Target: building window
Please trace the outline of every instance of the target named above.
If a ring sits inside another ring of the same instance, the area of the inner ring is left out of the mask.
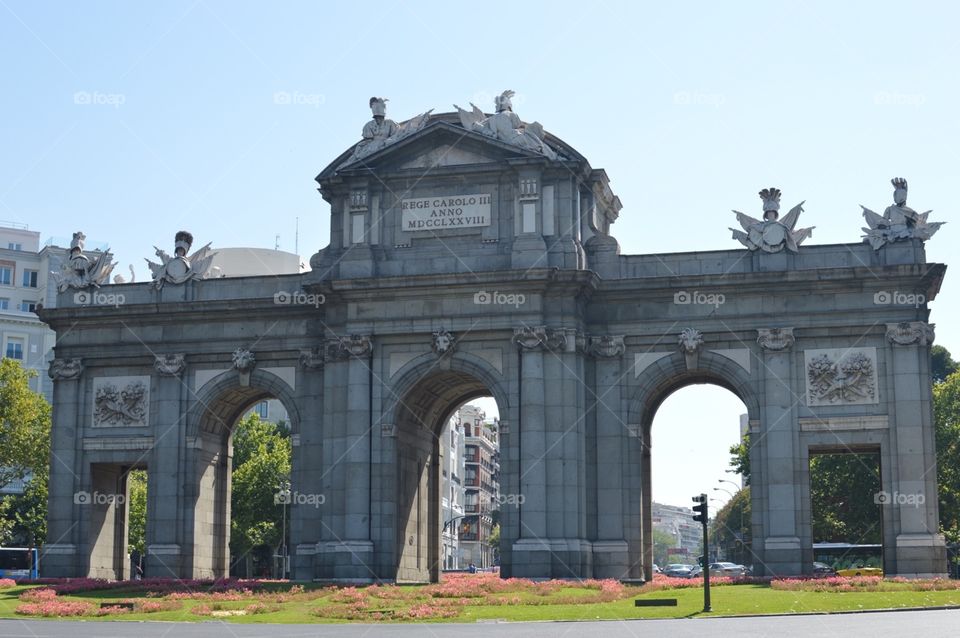
[[[268,419],[269,410],[267,401],[262,401],[256,405],[255,410],[259,417],[264,420]]]
[[[7,342],[6,353],[5,357],[12,359],[23,360],[23,339],[9,338]]]
[[[0,269],[0,285],[12,285],[12,268],[3,265]]]
[[[20,305],[20,312],[28,312],[32,313],[36,312],[37,301],[23,300]]]
[[[8,298],[0,298],[0,310],[7,310],[9,309],[9,305],[10,299]]]
[[[34,288],[38,288],[38,271],[34,270],[24,270],[22,283],[23,287]]]
[[[12,250],[21,251],[22,249],[22,243],[8,242],[8,249]]]

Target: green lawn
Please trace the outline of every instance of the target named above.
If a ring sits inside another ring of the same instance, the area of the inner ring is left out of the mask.
[[[801,613],[953,605],[960,606],[960,591],[816,592],[775,590],[766,585],[730,585],[711,588],[713,611],[709,614],[702,614],[702,588],[654,591],[606,603],[571,604],[551,604],[558,594],[542,595],[525,592],[507,595],[520,599],[515,604],[455,606],[460,615],[431,622],[473,622],[487,620],[506,620],[510,621],[669,618],[700,616],[724,616],[748,614]],[[328,592],[320,598],[311,598],[309,593],[280,604],[277,611],[252,615],[222,617],[225,621],[245,623],[292,623],[347,622],[339,619],[320,618],[311,611],[332,603]],[[180,610],[110,616],[101,619],[132,620],[203,621],[211,618],[193,614],[190,610],[197,604],[207,604],[219,610],[239,610],[256,601],[255,597],[244,601],[204,602],[184,600]],[[96,603],[143,597],[142,594],[110,590],[58,597],[65,601],[88,601]],[[14,614],[24,587],[0,590],[0,618],[23,617]],[[376,605],[379,610],[402,609],[421,601],[417,586],[399,588],[415,600],[377,600]],[[633,602],[635,598],[678,598],[678,607],[636,608]],[[572,587],[561,590],[565,596],[589,594],[590,590]]]

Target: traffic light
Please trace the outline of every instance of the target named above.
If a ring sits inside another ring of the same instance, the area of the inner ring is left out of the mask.
[[[698,514],[692,517],[694,521],[706,524],[708,520],[708,501],[706,493],[701,495],[692,497],[693,503],[699,503],[692,508]]]

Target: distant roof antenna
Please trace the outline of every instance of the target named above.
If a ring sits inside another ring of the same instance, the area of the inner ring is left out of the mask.
[[[279,250],[280,240],[280,236],[281,235],[277,234],[275,236],[275,250]]]

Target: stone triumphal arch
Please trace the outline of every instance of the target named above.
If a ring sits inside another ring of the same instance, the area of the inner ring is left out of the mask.
[[[929,354],[933,333],[926,304],[937,294],[946,266],[926,262],[923,243],[939,226],[906,206],[906,181],[894,180],[895,201],[882,215],[867,211],[866,237],[857,237],[859,215],[850,212],[851,244],[803,245],[811,230],[799,227],[800,206],[780,217],[778,189],[763,189],[760,219],[737,212],[736,250],[624,256],[610,230],[622,208],[605,172],[536,123],[524,124],[503,93],[492,116],[476,110],[417,116],[399,124],[386,118],[382,99],[371,99],[374,117],[363,129],[363,140],[335,159],[316,179],[330,208],[331,242],[311,258],[311,272],[278,276],[211,279],[209,245],[191,254],[192,235],[178,232],[173,256],[159,251],[152,282],[108,285],[109,255],[84,257],[78,232],[56,307],[40,313],[59,335],[50,374],[55,380],[49,531],[43,559],[45,575],[124,577],[126,508],[122,498],[127,468],[148,471],[147,573],[152,576],[213,577],[225,575],[229,560],[230,428],[246,408],[267,397],[280,400],[289,412],[293,450],[292,490],[318,498],[291,506],[292,575],[298,579],[429,581],[439,576],[439,434],[450,413],[465,400],[490,394],[500,407],[501,494],[524,496],[501,509],[501,573],[512,576],[643,578],[651,575],[650,465],[652,416],[667,395],[688,383],[714,383],[733,391],[747,406],[751,439],[753,563],[761,574],[801,574],[812,568],[808,458],[812,451],[872,450],[881,457],[883,492],[915,496],[881,505],[885,569],[889,574],[926,575],[945,572],[944,543],[939,535]]]

